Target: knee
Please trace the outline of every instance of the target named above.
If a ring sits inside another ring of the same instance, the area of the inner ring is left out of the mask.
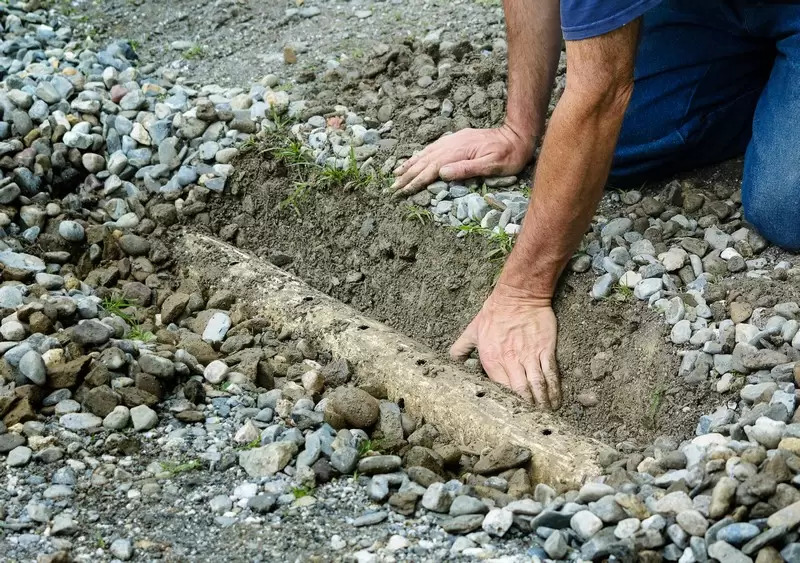
[[[748,186],[746,180],[743,189],[743,203],[745,218],[768,242],[787,250],[800,250],[800,218],[797,214],[800,210],[800,184],[788,186],[781,186],[774,183],[763,183],[757,188],[753,186]]]

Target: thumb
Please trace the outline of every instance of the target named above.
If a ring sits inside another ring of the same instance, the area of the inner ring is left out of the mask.
[[[462,180],[480,176],[492,176],[495,168],[492,157],[480,157],[482,158],[471,160],[463,160],[448,164],[442,167],[439,172],[441,179],[448,181]]]
[[[466,360],[477,345],[477,329],[474,319],[464,331],[461,335],[451,347],[450,352],[451,359],[462,362]]]

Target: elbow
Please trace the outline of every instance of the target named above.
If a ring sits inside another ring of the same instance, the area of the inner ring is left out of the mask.
[[[570,83],[569,77],[564,93],[569,105],[576,111],[580,113],[599,116],[609,119],[622,119],[632,98],[634,83],[632,76],[606,78],[602,77],[579,78]]]

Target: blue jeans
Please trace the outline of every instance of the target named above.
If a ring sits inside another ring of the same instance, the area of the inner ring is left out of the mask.
[[[800,249],[800,5],[763,3],[752,0],[667,0],[644,16],[642,36],[637,56],[633,97],[625,117],[612,168],[610,185],[628,185],[725,160],[746,153],[741,191],[745,217],[768,241],[787,249]]]

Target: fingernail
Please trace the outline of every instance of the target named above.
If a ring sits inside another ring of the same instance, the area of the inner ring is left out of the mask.
[[[397,189],[398,187],[399,182],[397,181],[395,181],[389,188],[389,190],[393,191]]]

